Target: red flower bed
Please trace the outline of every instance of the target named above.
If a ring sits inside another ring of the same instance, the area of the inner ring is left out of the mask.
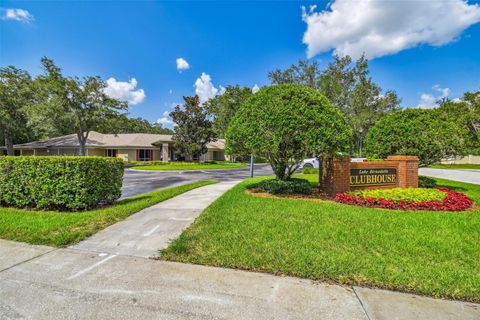
[[[334,201],[345,204],[362,206],[389,209],[412,210],[452,211],[462,211],[471,207],[473,203],[472,199],[462,193],[453,191],[446,188],[437,188],[437,189],[446,193],[445,197],[442,201],[436,200],[418,202],[412,201],[407,203],[405,200],[397,201],[381,198],[377,198],[358,196],[344,193],[340,193],[335,196]]]

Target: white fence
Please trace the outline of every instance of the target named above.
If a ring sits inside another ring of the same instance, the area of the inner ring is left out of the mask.
[[[445,159],[440,162],[443,164],[480,164],[480,155],[468,155],[468,156],[456,158],[454,159]]]

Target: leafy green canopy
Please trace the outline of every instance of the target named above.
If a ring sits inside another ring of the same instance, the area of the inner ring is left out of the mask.
[[[205,102],[205,106],[212,117],[213,115],[213,130],[218,138],[224,138],[228,127],[228,125],[237,110],[238,110],[245,100],[249,98],[252,94],[252,90],[248,87],[241,87],[238,85],[233,86],[227,86],[224,93],[220,94]]]
[[[406,109],[397,111],[379,120],[376,125],[369,130],[366,139],[366,151],[369,156],[380,158],[385,158],[389,155],[399,154],[404,155],[415,155],[419,157],[421,165],[429,165],[440,161],[444,158],[463,154],[464,142],[464,133],[462,129],[448,117],[443,113],[438,110]]]
[[[235,114],[228,128],[226,149],[228,153],[242,154],[251,153],[266,158],[271,165],[277,178],[283,180],[290,178],[291,174],[297,169],[301,160],[312,155],[321,155],[330,156],[338,152],[348,150],[351,137],[351,132],[342,113],[335,107],[322,95],[313,89],[306,86],[295,84],[281,84],[262,88],[259,92],[251,96]]]
[[[461,100],[457,101],[446,99],[440,102],[439,110],[449,116],[451,120],[457,123],[461,127],[465,129],[465,143],[466,151],[470,154],[480,154],[480,90],[475,92],[466,92]]]
[[[170,115],[175,125],[173,139],[175,142],[175,146],[183,155],[187,155],[198,158],[200,161],[200,156],[208,151],[207,146],[208,143],[214,140],[215,136],[212,127],[212,122],[208,117],[208,113],[205,107],[200,104],[199,97],[196,95],[191,97],[187,96],[183,97],[185,101],[184,106],[177,105],[174,110]]]
[[[29,140],[32,136],[26,125],[27,119],[26,108],[33,103],[33,99],[32,80],[28,72],[16,68],[12,66],[0,68],[0,137],[2,141],[0,145],[5,144],[8,155],[13,155],[13,144],[16,142]]]
[[[335,56],[334,60],[328,65],[326,69],[322,70],[317,62],[301,61],[284,70],[278,69],[269,73],[268,75],[273,84],[293,83],[306,85],[315,89],[329,99],[331,103],[338,107],[346,117],[349,124],[353,130],[353,152],[361,153],[362,146],[367,132],[379,119],[396,109],[399,104],[400,100],[395,92],[391,90],[383,91],[381,87],[372,80],[369,70],[368,61],[364,56],[354,62],[350,56],[343,57]]]

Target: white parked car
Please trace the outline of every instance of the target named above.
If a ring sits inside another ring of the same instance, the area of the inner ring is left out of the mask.
[[[303,160],[301,166],[300,164],[300,169],[307,168],[314,168],[318,169],[319,167],[319,162],[317,158],[308,158]]]
[[[319,160],[316,158],[309,158],[303,160],[301,166],[300,164],[300,169],[307,168],[314,168],[318,169],[320,166]],[[367,158],[353,158],[352,157],[351,162],[368,162]]]

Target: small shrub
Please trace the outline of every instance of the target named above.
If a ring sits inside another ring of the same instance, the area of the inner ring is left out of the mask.
[[[288,180],[282,180],[274,179],[264,180],[260,182],[250,186],[250,188],[257,188],[262,190],[271,194],[310,194],[312,187],[308,180],[302,179],[297,179],[293,178]]]
[[[23,157],[0,157],[0,205],[7,206],[75,211],[89,209],[100,205],[114,203],[121,195],[122,180],[124,171],[122,159],[99,157],[66,157],[52,156],[40,157],[27,156]]]
[[[419,176],[419,187],[422,188],[436,188],[437,186],[436,180],[432,178],[424,176]]]
[[[301,170],[301,172],[304,174],[319,174],[319,169],[316,168],[306,167]]]

